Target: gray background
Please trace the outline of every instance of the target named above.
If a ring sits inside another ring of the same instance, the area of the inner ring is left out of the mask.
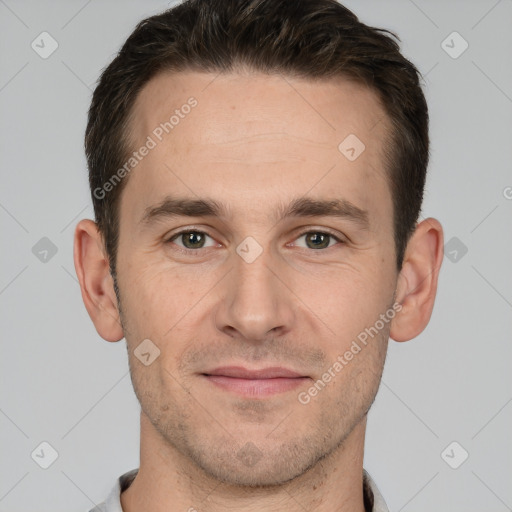
[[[92,217],[82,145],[86,114],[95,80],[139,20],[168,7],[163,1],[28,1],[0,0],[0,125],[1,165],[0,220],[2,228],[0,295],[2,342],[0,416],[2,452],[0,487],[1,511],[85,511],[104,499],[118,475],[138,466],[139,407],[130,383],[125,342],[107,343],[98,336],[82,303],[72,261],[72,232],[79,218]],[[446,1],[409,0],[345,2],[364,22],[397,31],[403,42],[403,50],[426,76],[425,88],[431,111],[432,158],[423,215],[437,217],[444,225],[446,247],[437,300],[430,324],[416,340],[400,344],[392,341],[380,391],[370,415],[364,465],[378,483],[391,511],[512,511],[512,440],[509,432],[512,422],[512,321],[512,238],[511,234],[512,190],[511,138],[512,116],[512,0]],[[46,30],[60,45],[48,59],[41,58],[30,45]],[[37,465],[49,461],[50,449],[38,446],[46,440],[59,454],[48,470]],[[470,46],[457,59],[447,54],[462,50],[462,40],[448,36],[456,30]],[[464,448],[470,456],[457,470],[448,465],[461,463]],[[47,236],[58,250],[53,256],[47,242],[39,240]],[[440,454],[455,440],[460,446],[446,452],[444,459]]]

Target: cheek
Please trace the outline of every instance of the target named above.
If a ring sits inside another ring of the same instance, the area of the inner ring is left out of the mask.
[[[312,276],[301,275],[296,277],[296,281],[292,287],[294,291],[306,307],[303,318],[309,318],[315,331],[320,327],[324,335],[317,333],[323,340],[326,352],[334,355],[344,351],[351,343],[364,329],[374,325],[381,315],[386,312],[392,300],[393,290],[393,281],[390,277],[390,270],[381,263],[381,267],[376,262],[370,265],[333,267]]]
[[[119,271],[119,282],[121,294],[123,314],[126,320],[127,333],[126,338],[133,347],[143,339],[149,338],[159,347],[166,366],[174,367],[176,363],[169,360],[174,358],[189,345],[189,340],[198,335],[196,327],[205,325],[205,309],[207,302],[204,296],[214,285],[218,278],[211,272],[200,275],[196,272],[171,267],[168,262],[155,259],[149,264],[140,257],[140,261],[127,265]]]

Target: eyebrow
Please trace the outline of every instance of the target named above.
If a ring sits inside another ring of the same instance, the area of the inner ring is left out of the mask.
[[[287,218],[300,217],[332,217],[346,219],[355,222],[362,230],[369,230],[370,225],[368,211],[360,208],[349,201],[344,199],[323,200],[304,197],[293,199],[287,206],[281,205],[275,210],[274,219],[278,222]],[[229,213],[227,208],[222,204],[212,199],[177,198],[168,196],[157,205],[146,208],[141,220],[141,224],[150,224],[158,220],[180,216],[191,217],[228,217]]]

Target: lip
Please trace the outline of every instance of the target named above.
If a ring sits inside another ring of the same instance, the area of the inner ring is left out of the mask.
[[[213,369],[202,374],[210,383],[223,390],[232,392],[245,397],[262,398],[276,394],[293,390],[310,378],[291,370],[281,367],[269,367],[261,369],[251,370],[238,366],[227,366]]]
[[[261,369],[251,370],[238,366],[224,366],[203,373],[210,376],[222,376],[243,379],[256,380],[278,378],[292,378],[305,377],[305,376],[291,370],[281,367],[269,367]]]

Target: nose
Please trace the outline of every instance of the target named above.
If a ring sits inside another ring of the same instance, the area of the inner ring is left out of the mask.
[[[225,288],[221,293],[215,314],[215,321],[217,329],[230,336],[246,341],[256,343],[275,336],[283,335],[289,332],[293,325],[296,316],[292,292],[286,282],[286,265],[271,256],[268,251],[264,251],[255,261],[248,263],[237,254],[233,254],[234,266],[226,280]]]

